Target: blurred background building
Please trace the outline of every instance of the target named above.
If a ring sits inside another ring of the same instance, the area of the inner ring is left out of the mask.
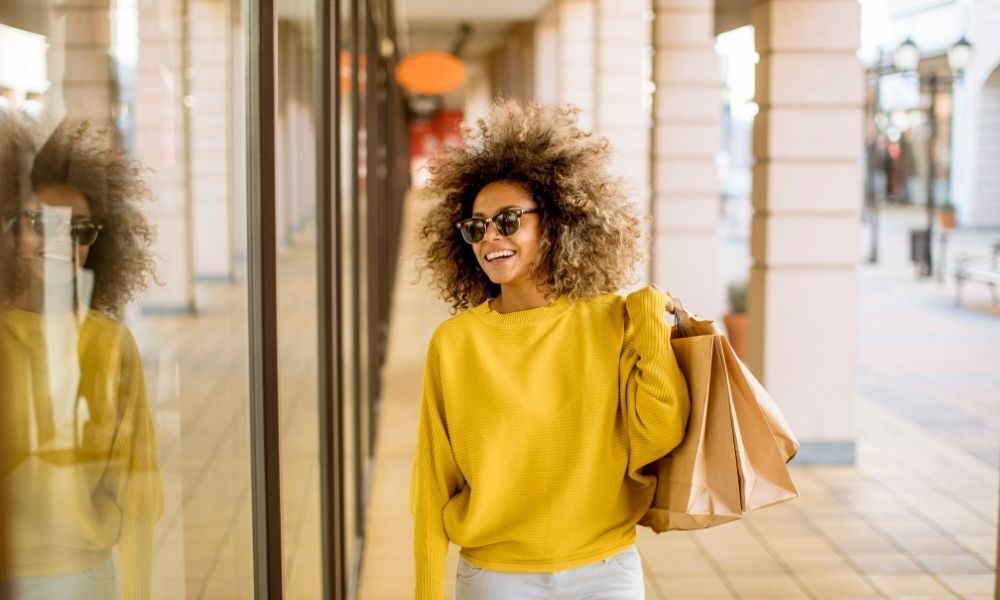
[[[637,286],[655,280],[705,317],[747,313],[746,361],[779,403],[803,444],[795,470],[803,499],[717,530],[641,539],[651,597],[991,597],[995,586],[1000,445],[1000,314],[989,295],[997,281],[1000,226],[1000,3],[995,0],[627,0],[507,0],[496,4],[443,0],[46,0],[8,0],[0,4],[0,109],[40,121],[40,143],[63,117],[83,117],[110,129],[113,143],[142,163],[156,200],[144,208],[158,232],[155,250],[159,281],[128,308],[124,320],[140,346],[157,441],[166,510],[156,525],[153,598],[402,598],[410,594],[408,487],[420,370],[428,336],[447,313],[414,279],[414,222],[429,201],[421,191],[428,157],[441,145],[460,143],[460,124],[473,124],[494,96],[579,106],[581,125],[609,138],[615,150],[614,171],[629,182],[637,208],[649,216],[650,261],[637,272]],[[973,269],[961,306],[951,305],[959,268]],[[958,224],[937,222],[953,205]]]
[[[956,209],[958,222],[967,227],[995,227],[997,223],[996,195],[991,192],[996,183],[990,179],[995,171],[996,126],[997,42],[994,36],[982,35],[997,19],[997,7],[989,2],[954,2],[935,4],[891,2],[863,3],[865,14],[861,55],[869,68],[879,63],[881,54],[891,53],[908,39],[921,50],[920,73],[949,76],[948,51],[960,40],[975,40],[975,58],[964,65],[962,82],[939,81],[936,115],[938,140],[934,152],[934,187],[939,200],[950,200]],[[878,150],[890,153],[891,159],[873,160],[872,165],[881,180],[875,185],[892,202],[923,204],[927,192],[922,182],[929,168],[925,103],[915,89],[900,74],[883,74],[878,78],[879,102],[871,117],[869,128],[878,140]],[[885,161],[890,160],[889,175],[884,174]],[[876,77],[869,81],[873,88]]]

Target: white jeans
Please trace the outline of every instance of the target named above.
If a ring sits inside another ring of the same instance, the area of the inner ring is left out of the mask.
[[[581,567],[550,573],[499,572],[475,567],[460,557],[455,590],[455,600],[528,600],[540,599],[593,600],[644,600],[644,582],[640,556],[637,547],[633,545],[625,550],[613,556]]]
[[[113,564],[111,560],[82,572],[70,574],[38,577],[15,577],[10,581],[13,600],[116,600],[118,596],[117,578]]]

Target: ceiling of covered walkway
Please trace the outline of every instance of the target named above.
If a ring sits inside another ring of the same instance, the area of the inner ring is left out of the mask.
[[[472,28],[465,45],[462,58],[473,61],[483,58],[500,44],[507,28],[515,22],[533,20],[547,4],[549,0],[505,0],[501,2],[457,2],[453,0],[399,0],[396,6],[400,48],[403,55],[433,50],[450,52],[461,35],[461,25],[467,22]]]

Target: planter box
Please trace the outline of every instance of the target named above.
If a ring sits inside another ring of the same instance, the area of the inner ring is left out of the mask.
[[[954,211],[939,211],[937,214],[939,226],[943,229],[950,230],[956,228],[956,215]]]
[[[730,313],[723,316],[724,323],[730,343],[739,358],[745,362],[747,357],[748,331],[748,316],[744,314]]]

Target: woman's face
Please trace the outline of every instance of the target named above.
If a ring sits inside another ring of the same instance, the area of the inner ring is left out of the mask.
[[[89,247],[75,242],[70,235],[70,223],[91,219],[91,211],[85,198],[76,187],[64,185],[50,185],[36,189],[31,198],[22,208],[23,212],[41,216],[45,235],[39,235],[29,216],[23,214],[18,222],[16,239],[17,257],[25,272],[38,283],[70,283],[75,276],[76,271],[86,263]]]
[[[490,223],[482,240],[472,246],[478,263],[493,283],[503,285],[536,285],[532,280],[531,267],[539,258],[539,249],[542,233],[539,213],[522,213],[517,231],[506,237],[498,232],[494,223]],[[501,211],[508,208],[537,208],[537,204],[521,185],[507,181],[495,181],[482,188],[475,199],[472,208],[472,216],[485,219],[494,217]],[[511,256],[497,255],[506,250]]]

